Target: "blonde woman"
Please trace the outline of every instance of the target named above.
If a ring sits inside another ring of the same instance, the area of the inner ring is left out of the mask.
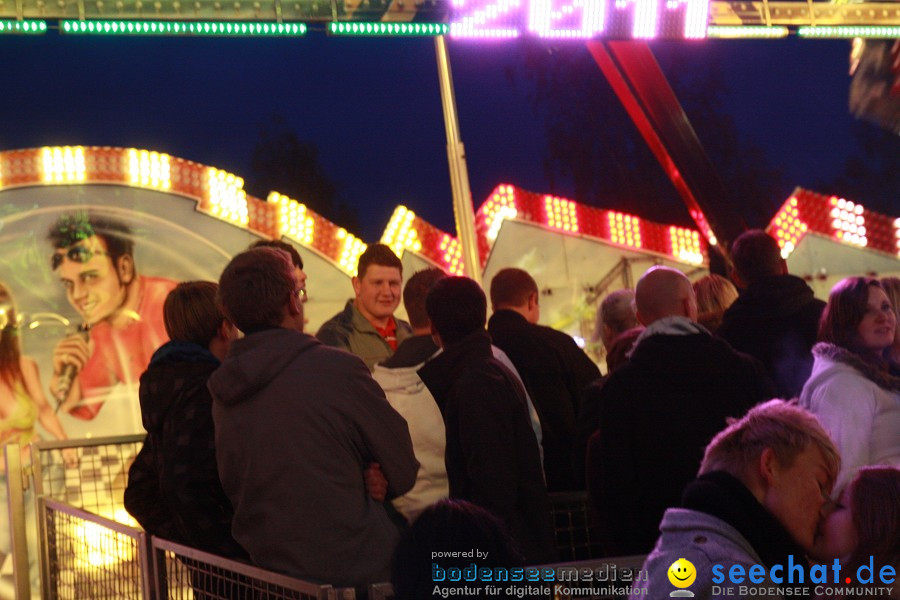
[[[716,274],[710,274],[699,279],[692,284],[697,299],[698,309],[698,322],[708,329],[711,333],[715,333],[722,323],[724,313],[738,297],[738,292],[735,286],[728,279]]]

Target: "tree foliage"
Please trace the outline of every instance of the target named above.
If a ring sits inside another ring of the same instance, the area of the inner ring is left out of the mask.
[[[317,213],[349,230],[358,230],[357,215],[353,209],[337,201],[338,187],[329,177],[319,159],[318,149],[314,143],[301,140],[283,116],[274,113],[260,124],[258,139],[253,150],[250,178],[246,188],[255,196],[265,198],[270,191],[276,191],[295,199]]]
[[[859,151],[848,157],[841,172],[837,173],[833,177],[817,183],[817,191],[841,196],[862,203],[868,208],[892,216],[900,215],[900,152],[900,136],[864,121],[858,121],[853,124],[852,133]]]
[[[524,77],[533,82],[533,107],[544,119],[547,142],[544,169],[554,191],[568,180],[574,186],[575,199],[586,204],[627,211],[660,221],[693,225],[682,201],[600,70],[582,44],[551,47],[533,41],[525,54]],[[753,227],[763,227],[790,191],[782,171],[771,164],[763,149],[741,135],[724,106],[727,88],[721,67],[712,52],[698,69],[697,49],[673,44],[654,51],[698,136],[730,195],[722,201],[735,203],[745,221]],[[512,71],[511,76],[516,79],[520,73]]]

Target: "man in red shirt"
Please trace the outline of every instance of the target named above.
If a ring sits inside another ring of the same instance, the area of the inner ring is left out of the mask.
[[[62,339],[53,350],[53,374],[50,380],[50,391],[64,409],[77,419],[94,420],[115,385],[136,386],[154,351],[168,339],[163,323],[162,308],[165,298],[176,282],[160,278],[139,276],[136,271],[133,254],[133,235],[125,224],[85,212],[61,216],[47,236],[55,248],[50,264],[65,288],[68,301],[84,320],[81,330]]]

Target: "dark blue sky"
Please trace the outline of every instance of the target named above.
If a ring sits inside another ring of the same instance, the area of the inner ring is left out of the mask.
[[[127,146],[157,150],[247,176],[258,124],[274,111],[285,116],[301,138],[317,144],[325,170],[340,186],[340,200],[357,208],[363,227],[357,233],[369,242],[379,236],[395,204],[403,203],[437,226],[452,232],[453,226],[444,132],[432,39],[371,39],[329,38],[317,32],[300,39],[204,39],[61,36],[52,31],[44,36],[0,36],[3,81],[0,96],[0,150],[63,144]],[[809,185],[840,169],[846,156],[854,150],[847,107],[849,45],[848,41],[778,40],[693,42],[691,68],[704,69],[710,60],[720,60],[727,70],[728,104],[742,133],[766,148],[772,162],[784,166],[792,183]],[[541,117],[531,109],[529,84],[520,76],[513,85],[504,73],[522,66],[518,42],[450,42],[450,48],[463,140],[466,146],[474,202],[477,207],[496,184],[506,181],[534,191],[550,191],[542,167],[544,143]],[[663,55],[671,43],[659,43],[653,49]]]

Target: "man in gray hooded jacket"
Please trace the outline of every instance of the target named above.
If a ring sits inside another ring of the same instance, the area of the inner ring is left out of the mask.
[[[234,506],[233,536],[246,549],[255,565],[299,578],[341,586],[359,585],[389,579],[390,557],[399,536],[383,505],[368,495],[364,473],[369,463],[377,463],[387,480],[389,498],[411,489],[418,469],[405,419],[391,408],[363,362],[356,356],[324,345],[303,332],[303,309],[289,257],[282,251],[260,247],[235,256],[221,275],[218,298],[226,317],[247,335],[233,343],[223,364],[210,378],[208,385],[213,396],[217,460],[223,488]]]

